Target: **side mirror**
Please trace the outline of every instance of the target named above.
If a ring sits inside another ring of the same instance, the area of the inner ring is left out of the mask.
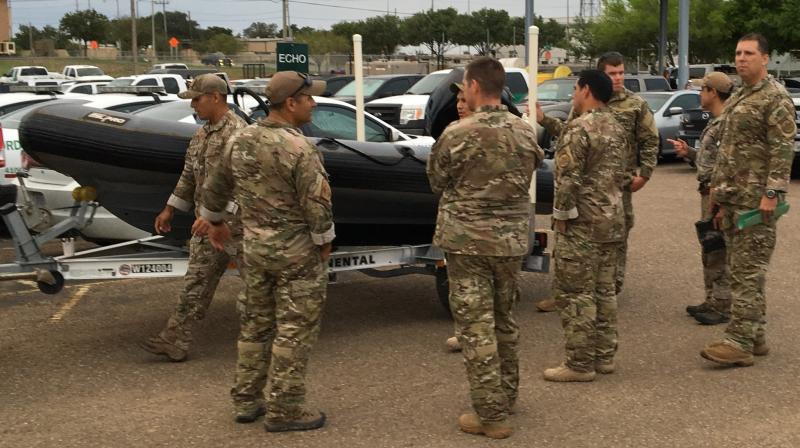
[[[683,108],[679,107],[670,107],[663,115],[666,117],[683,114]]]
[[[393,128],[387,128],[387,132],[386,133],[388,141],[389,142],[394,142],[399,141],[401,140],[399,131]]]

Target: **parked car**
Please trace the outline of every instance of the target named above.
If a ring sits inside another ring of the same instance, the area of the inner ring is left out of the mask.
[[[114,79],[113,77],[107,75],[98,67],[90,65],[66,65],[62,71],[62,75],[68,79],[78,81],[110,81]]]
[[[74,204],[71,191],[79,185],[73,179],[58,172],[50,167],[41,167],[20,150],[17,130],[20,121],[31,109],[21,110],[0,119],[4,137],[18,150],[12,155],[16,158],[10,163],[16,167],[5,167],[17,171],[21,169],[27,171],[26,187],[30,195],[30,199],[44,212],[38,216],[26,217],[27,224],[37,230],[49,227],[68,218]],[[81,102],[87,107],[111,111],[128,113],[157,104],[170,101],[174,97],[168,96],[107,93],[90,96],[68,98],[58,101]],[[120,220],[104,208],[100,207],[95,212],[92,223],[80,231],[87,240],[98,242],[122,241],[144,237],[150,235]],[[26,199],[19,190],[16,195],[16,200],[19,207],[26,208]],[[42,103],[31,107],[42,107]]]
[[[205,65],[220,66],[233,66],[233,63],[231,59],[220,52],[216,52],[205,55],[200,61]]]
[[[185,69],[183,70],[189,69],[187,65],[183,63],[177,63],[172,62],[168,63],[163,63],[155,64],[152,66],[152,70],[175,69]]]
[[[365,104],[365,109],[372,114],[407,134],[426,135],[425,109],[430,95],[448,75],[451,70],[447,69],[430,73],[414,85],[402,95],[378,99]],[[505,68],[506,76],[506,84],[510,89],[515,102],[521,101],[527,94],[528,88],[527,70],[516,68]]]
[[[680,128],[678,137],[687,142],[690,146],[697,147],[700,135],[705,128],[711,117],[710,113],[699,108],[684,111],[680,121]],[[797,156],[800,154],[800,93],[790,93],[795,109],[795,120],[798,128],[798,132],[795,136],[794,145],[794,155],[792,172],[794,177],[800,175],[800,157]]]
[[[647,102],[649,107],[653,113],[659,134],[659,157],[675,156],[675,151],[673,145],[667,142],[667,139],[674,139],[678,136],[684,111],[699,108],[700,106],[700,97],[699,92],[692,90],[683,90],[674,92],[647,92],[638,94]]]
[[[134,76],[118,78],[108,84],[109,87],[144,86],[163,87],[167,94],[177,94],[186,90],[187,86],[186,80],[180,75],[172,74],[146,74]]]
[[[100,87],[108,85],[110,81],[77,81],[75,82],[68,82],[61,85],[61,91],[65,93],[74,93],[92,95],[100,93]]]
[[[538,86],[537,97],[544,113],[548,116],[564,121],[568,118],[572,105],[571,101],[577,77],[564,77],[544,81]],[[633,92],[665,92],[672,91],[666,79],[655,75],[626,75],[624,82],[625,88]],[[539,145],[546,149],[554,148],[556,137],[549,134],[543,127],[538,126]]]
[[[354,75],[341,75],[337,76],[332,76],[324,79],[326,82],[326,89],[322,96],[328,97],[335,96],[338,92],[340,90],[354,79]]]
[[[707,74],[716,71],[720,71],[737,80],[739,79],[735,66],[727,64],[690,64],[689,69],[689,80],[696,79],[702,79]],[[669,83],[673,89],[678,89],[677,85],[678,67],[671,67],[667,69],[669,76]]]
[[[363,88],[364,102],[366,103],[376,99],[395,96],[404,94],[415,84],[425,76],[422,75],[383,75],[367,76],[363,78]],[[355,104],[356,82],[354,79],[339,90],[334,98],[351,104]]]

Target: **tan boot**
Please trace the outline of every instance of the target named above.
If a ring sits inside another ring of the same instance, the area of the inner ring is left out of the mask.
[[[594,380],[596,375],[595,371],[589,372],[582,372],[574,370],[562,363],[560,366],[544,370],[543,375],[545,380],[557,382],[589,382]]]
[[[556,302],[554,298],[548,298],[550,299],[545,299],[536,303],[535,305],[539,312],[553,312],[557,310]]]
[[[602,374],[611,374],[615,372],[615,365],[614,361],[609,361],[605,362],[595,362],[595,372]]]
[[[446,341],[446,346],[449,352],[460,352],[462,349],[458,340],[456,336],[455,336],[448,338]]]
[[[771,348],[767,344],[765,340],[757,340],[754,345],[753,352],[753,356],[765,356],[769,354]]]
[[[312,430],[320,428],[325,425],[326,415],[322,412],[308,412],[304,411],[297,418],[290,420],[280,420],[268,419],[265,424],[265,428],[267,432],[279,432]]]
[[[153,354],[165,356],[172,362],[182,362],[186,360],[188,355],[188,352],[167,341],[159,335],[148,338],[148,339],[140,343],[140,347],[146,351]]]
[[[468,413],[460,416],[458,420],[459,427],[461,431],[471,434],[480,435],[484,435],[490,438],[497,439],[503,439],[508,437],[513,433],[513,429],[511,425],[504,421],[503,422],[481,423],[479,417],[474,413]]]
[[[706,359],[727,366],[741,366],[746,367],[754,364],[753,354],[747,352],[726,342],[716,342],[708,345],[701,351],[701,356]]]

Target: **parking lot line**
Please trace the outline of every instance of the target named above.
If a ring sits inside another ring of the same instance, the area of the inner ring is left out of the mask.
[[[70,311],[91,288],[91,285],[81,285],[69,301],[61,307],[61,309],[50,318],[50,322],[56,322],[61,321],[64,316]]]

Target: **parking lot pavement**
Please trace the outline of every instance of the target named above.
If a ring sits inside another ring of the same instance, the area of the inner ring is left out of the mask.
[[[486,447],[487,440],[458,432],[455,418],[468,408],[467,386],[460,355],[445,353],[444,342],[453,328],[436,299],[433,279],[422,275],[376,280],[353,272],[331,287],[321,336],[312,356],[308,379],[310,406],[321,408],[330,416],[326,428],[306,433],[266,434],[261,424],[235,425],[228,394],[233,374],[237,325],[233,301],[240,288],[238,278],[224,278],[208,317],[203,321],[188,363],[168,364],[138,349],[137,342],[161,328],[181,288],[181,280],[94,282],[70,285],[56,296],[44,296],[30,283],[7,283],[0,286],[0,447],[215,446],[326,447]],[[583,384],[546,383],[541,378],[541,371],[562,361],[562,335],[557,315],[536,313],[532,303],[549,295],[549,275],[524,274],[524,291],[519,313],[521,329],[521,391],[513,421],[517,433],[497,446],[800,446],[800,396],[797,392],[800,363],[796,333],[798,318],[796,261],[800,246],[800,184],[793,182],[789,199],[794,209],[779,223],[778,245],[768,277],[769,337],[772,353],[749,368],[721,369],[700,358],[699,349],[722,334],[723,328],[698,326],[684,311],[685,304],[700,302],[703,292],[699,253],[693,230],[699,207],[692,170],[682,163],[661,165],[651,183],[635,196],[636,226],[632,235],[627,286],[620,300],[620,347],[617,373]],[[9,259],[9,243],[4,241],[2,255]]]

